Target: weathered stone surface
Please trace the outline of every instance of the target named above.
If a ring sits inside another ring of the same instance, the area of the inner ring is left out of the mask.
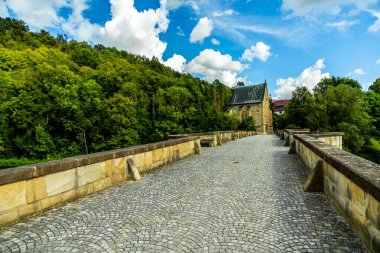
[[[27,202],[30,203],[46,198],[48,196],[47,193],[46,186],[45,177],[38,177],[40,178],[30,179],[32,180],[27,180]]]
[[[0,227],[2,227],[10,224],[13,223],[18,220],[18,210],[16,209],[12,209],[14,210],[9,210],[6,212],[0,213]],[[1,237],[0,240],[0,250],[2,250],[1,241]],[[3,252],[7,252],[5,251],[0,251]]]
[[[27,217],[32,216],[41,212],[42,211],[41,204],[39,201],[38,202],[34,202],[34,203],[21,206],[18,209],[19,217],[22,218],[23,218]]]
[[[82,167],[77,168],[77,174],[78,186],[81,186],[87,184],[92,183],[99,180],[103,178],[102,175],[102,167],[105,169],[102,165],[102,163],[98,163],[90,165],[89,165]]]
[[[305,184],[304,189],[305,192],[323,192],[324,190],[324,180],[323,165],[323,161],[318,161],[318,162],[312,172],[309,176],[308,179]]]
[[[19,182],[13,183],[5,185],[0,186],[0,198],[1,202],[0,209],[0,213],[2,213],[9,210],[17,207],[23,205],[27,204],[26,195],[26,181],[21,181]]]
[[[108,188],[112,186],[112,182],[111,178],[106,178],[101,180],[100,180],[93,183],[94,191],[98,191]]]
[[[128,177],[132,179],[137,181],[141,179],[141,177],[136,165],[133,158],[128,158],[127,162],[128,168]]]
[[[76,179],[75,181],[76,173],[74,168],[70,170],[52,174],[45,176],[46,189],[48,197],[56,195],[63,192],[68,191],[72,189],[76,186]]]

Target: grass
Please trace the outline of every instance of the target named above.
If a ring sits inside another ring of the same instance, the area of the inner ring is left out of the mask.
[[[22,166],[26,165],[39,163],[47,161],[48,160],[31,160],[24,158],[18,159],[14,158],[12,159],[0,159],[0,169],[10,168],[15,167]]]

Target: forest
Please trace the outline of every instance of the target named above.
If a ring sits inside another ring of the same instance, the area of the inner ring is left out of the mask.
[[[31,159],[48,160],[137,145],[166,139],[169,134],[241,129],[253,127],[235,116],[224,113],[233,91],[216,79],[212,84],[187,74],[182,74],[162,65],[156,58],[150,59],[101,45],[90,45],[84,42],[68,41],[64,35],[52,36],[47,31],[31,32],[23,21],[0,17],[0,159],[13,162],[2,167],[21,165]]]
[[[324,79],[315,86],[312,92],[305,87],[299,87],[293,92],[291,102],[286,108],[286,112],[282,115],[274,115],[274,126],[278,129],[291,128],[309,128],[313,131],[318,132],[343,132],[343,148],[347,151],[377,163],[380,164],[380,77],[370,86],[368,91],[362,91],[361,85],[356,81],[352,79],[344,77],[333,77]]]

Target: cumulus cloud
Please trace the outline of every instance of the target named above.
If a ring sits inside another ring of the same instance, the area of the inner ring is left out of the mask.
[[[364,75],[366,74],[364,70],[360,68],[356,68],[353,72],[349,72],[347,75],[347,76],[358,75]]]
[[[251,46],[251,47],[245,50],[241,58],[242,60],[246,61],[251,62],[256,58],[262,61],[262,62],[266,62],[268,59],[272,54],[270,51],[271,47],[262,42],[257,42],[255,46]]]
[[[226,10],[221,12],[215,12],[214,11],[213,16],[217,17],[224,16],[230,16],[236,13],[235,12],[235,11],[231,9]]]
[[[209,37],[211,35],[213,28],[213,24],[212,20],[211,20],[206,17],[203,18],[202,17],[192,31],[190,35],[190,42],[194,43],[199,42],[203,42],[205,38]]]
[[[61,8],[69,6],[69,0],[37,0],[33,1],[17,0],[6,0],[1,3],[2,7],[0,8],[4,10],[4,3],[9,10],[10,10],[20,19],[24,21],[33,28],[39,28],[54,27],[59,25],[63,20],[58,14],[58,12]]]
[[[245,69],[245,65],[238,61],[234,61],[231,56],[227,54],[223,55],[219,51],[215,51],[212,49],[205,49],[196,57],[189,63],[186,70],[191,73],[203,74],[206,80],[211,82],[218,79],[225,84],[229,86],[235,85],[238,79],[238,73]]]
[[[146,56],[150,58],[154,56],[161,59],[163,53],[166,49],[167,44],[161,41],[159,37],[160,33],[166,32],[170,21],[167,19],[168,11],[165,0],[161,0],[161,7],[155,10],[150,9],[139,12],[134,6],[134,0],[110,0],[111,6],[111,11],[112,19],[105,24],[105,26],[100,28],[99,41],[106,46],[113,46],[138,54]]]
[[[174,54],[171,58],[167,59],[167,61],[163,62],[163,64],[177,71],[182,73],[185,70],[186,66],[186,62],[187,60],[181,55]]]
[[[299,17],[318,14],[322,14],[337,15],[341,13],[345,10],[345,7],[349,7],[351,11],[351,14],[359,11],[364,10],[372,4],[376,3],[377,0],[333,0],[335,1],[327,0],[320,0],[316,1],[312,0],[283,0],[281,8],[282,11],[287,14],[287,17]]]
[[[302,72],[299,76],[292,78],[294,77],[285,78],[287,79],[280,78],[276,80],[276,84],[278,87],[275,92],[277,96],[286,97],[291,97],[292,92],[298,87],[303,86],[307,87],[310,91],[324,78],[329,78],[331,74],[327,73],[322,73],[322,69],[325,67],[324,63],[324,59],[318,59],[314,66],[309,67],[302,71]]]
[[[212,44],[217,46],[220,45],[220,41],[214,38],[212,38],[211,41]]]

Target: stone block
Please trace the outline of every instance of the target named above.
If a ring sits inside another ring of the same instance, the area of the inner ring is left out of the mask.
[[[102,178],[111,177],[113,173],[114,169],[114,161],[112,160],[108,160],[106,161],[101,163],[101,174],[102,174],[101,176]]]
[[[34,203],[21,206],[18,209],[19,217],[21,218],[25,217],[29,217],[42,212],[41,204],[40,201],[36,201],[38,202],[34,202]]]
[[[104,178],[104,179],[97,181],[93,183],[94,191],[94,192],[102,190],[108,188],[112,186],[112,183],[111,178]]]
[[[366,201],[366,208],[365,213],[366,217],[376,229],[380,230],[380,205],[379,201],[378,201],[370,195],[368,195]]]
[[[121,157],[123,158],[117,158],[113,160],[114,164],[114,172],[113,174],[115,175],[120,174],[124,174],[125,176],[126,166],[126,162],[127,158],[125,157]]]
[[[72,169],[70,170],[52,174],[45,176],[46,190],[49,197],[56,195],[63,192],[68,191],[75,188],[76,184],[76,169]]]
[[[77,192],[77,189],[74,189],[63,193],[62,194],[62,201],[63,203],[71,201],[80,197],[78,196]]]
[[[145,153],[138,153],[140,154],[136,154],[130,157],[134,158],[133,159],[139,171],[140,171],[144,170],[145,166]],[[128,159],[130,158],[129,156]]]
[[[20,206],[27,204],[26,193],[26,181],[19,181],[21,182],[17,182],[4,185],[0,186],[0,213],[2,213]]]
[[[92,184],[89,184],[81,186],[76,189],[78,198],[88,195],[94,192],[93,187],[93,185]]]
[[[349,182],[348,185],[348,191],[351,198],[350,198],[353,203],[358,206],[361,210],[365,210],[366,204],[366,193],[358,186],[354,183],[353,182]]]
[[[144,171],[148,171],[153,168],[153,162],[152,151],[148,151],[150,152],[146,152],[145,155],[144,167],[145,167]]]
[[[111,177],[112,185],[120,184],[121,183],[125,181],[126,180],[125,175],[126,174],[118,174],[114,175]]]
[[[48,197],[47,192],[46,186],[45,177],[38,177],[38,178],[27,180],[26,185],[27,183],[27,201],[28,203],[32,203],[34,202]]]
[[[157,149],[152,151],[152,155],[153,163],[154,163],[158,162],[162,160],[163,152],[161,148],[159,149]]]
[[[62,194],[60,194],[44,199],[43,199],[40,201],[42,210],[46,211],[45,210],[62,203]]]
[[[101,179],[102,179],[102,163],[97,163],[95,164],[89,165],[77,168],[77,174],[78,186],[81,186],[87,184],[92,183]]]
[[[16,208],[14,209],[13,209],[3,213],[0,213],[0,227],[3,227],[9,225],[18,221],[18,209]]]

